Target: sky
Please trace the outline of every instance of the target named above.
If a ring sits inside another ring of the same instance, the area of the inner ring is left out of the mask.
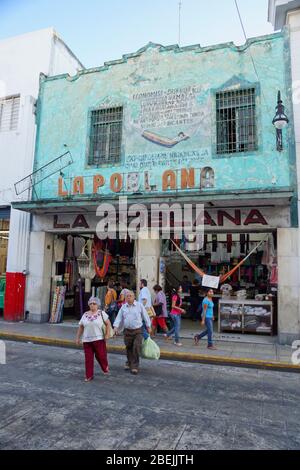
[[[149,42],[165,45],[177,44],[179,40],[179,0],[0,0],[0,40],[5,38],[48,27],[53,27],[83,64],[88,68],[102,65],[105,61],[119,59],[123,54],[135,52]],[[206,46],[231,41],[238,45],[245,43],[234,0],[181,0],[181,46],[196,44]],[[252,37],[272,33],[272,26],[267,22],[268,0],[237,0],[246,31],[247,37]]]

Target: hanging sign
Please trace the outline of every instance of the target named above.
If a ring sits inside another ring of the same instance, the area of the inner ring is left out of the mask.
[[[220,281],[220,277],[205,275],[204,275],[202,279],[202,287],[206,287],[214,289],[218,289]]]

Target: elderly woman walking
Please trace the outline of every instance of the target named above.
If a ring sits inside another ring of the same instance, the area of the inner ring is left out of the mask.
[[[94,379],[94,358],[95,356],[104,374],[108,376],[109,372],[106,345],[106,341],[109,337],[111,325],[107,314],[100,309],[100,300],[96,297],[91,297],[88,302],[90,310],[84,313],[79,323],[79,327],[76,340],[77,344],[80,344],[80,339],[83,334],[83,339],[82,339],[85,356],[85,362],[86,374],[85,383]],[[103,330],[104,324],[106,327],[106,333],[105,338]]]

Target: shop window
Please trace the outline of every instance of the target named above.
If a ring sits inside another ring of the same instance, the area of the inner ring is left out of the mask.
[[[207,167],[201,171],[201,189],[205,189],[214,188],[215,184],[215,176],[213,168]]]
[[[216,103],[217,147],[217,154],[224,154],[237,153],[257,150],[257,132],[256,117],[255,96],[256,98],[255,88],[224,92],[220,92],[216,94]]]
[[[12,96],[0,99],[0,132],[5,132],[10,131],[17,130],[19,118],[20,100],[20,95]]]
[[[104,164],[115,164],[120,162],[122,134],[123,108],[121,107],[114,107],[110,108],[105,108],[92,111],[91,116],[91,123],[90,140],[88,162],[89,165],[93,165],[100,166]]]

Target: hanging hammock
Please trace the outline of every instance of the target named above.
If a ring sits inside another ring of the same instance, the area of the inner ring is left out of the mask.
[[[112,259],[112,257],[109,252],[105,251],[104,253],[102,250],[102,243],[103,242],[99,241],[98,242],[94,242],[93,247],[93,254],[94,268],[98,277],[102,280],[104,279],[108,271],[110,263],[111,263]],[[99,254],[103,255],[101,260],[102,266],[100,267],[98,263],[99,263]]]
[[[258,248],[258,247],[268,239],[269,235],[267,235],[246,257],[239,263],[227,273],[220,277],[220,281],[221,285],[223,283],[237,271],[245,262]],[[171,240],[173,244],[192,269],[202,277],[203,277],[207,274],[206,273],[195,265],[191,260],[176,244],[173,240]]]

